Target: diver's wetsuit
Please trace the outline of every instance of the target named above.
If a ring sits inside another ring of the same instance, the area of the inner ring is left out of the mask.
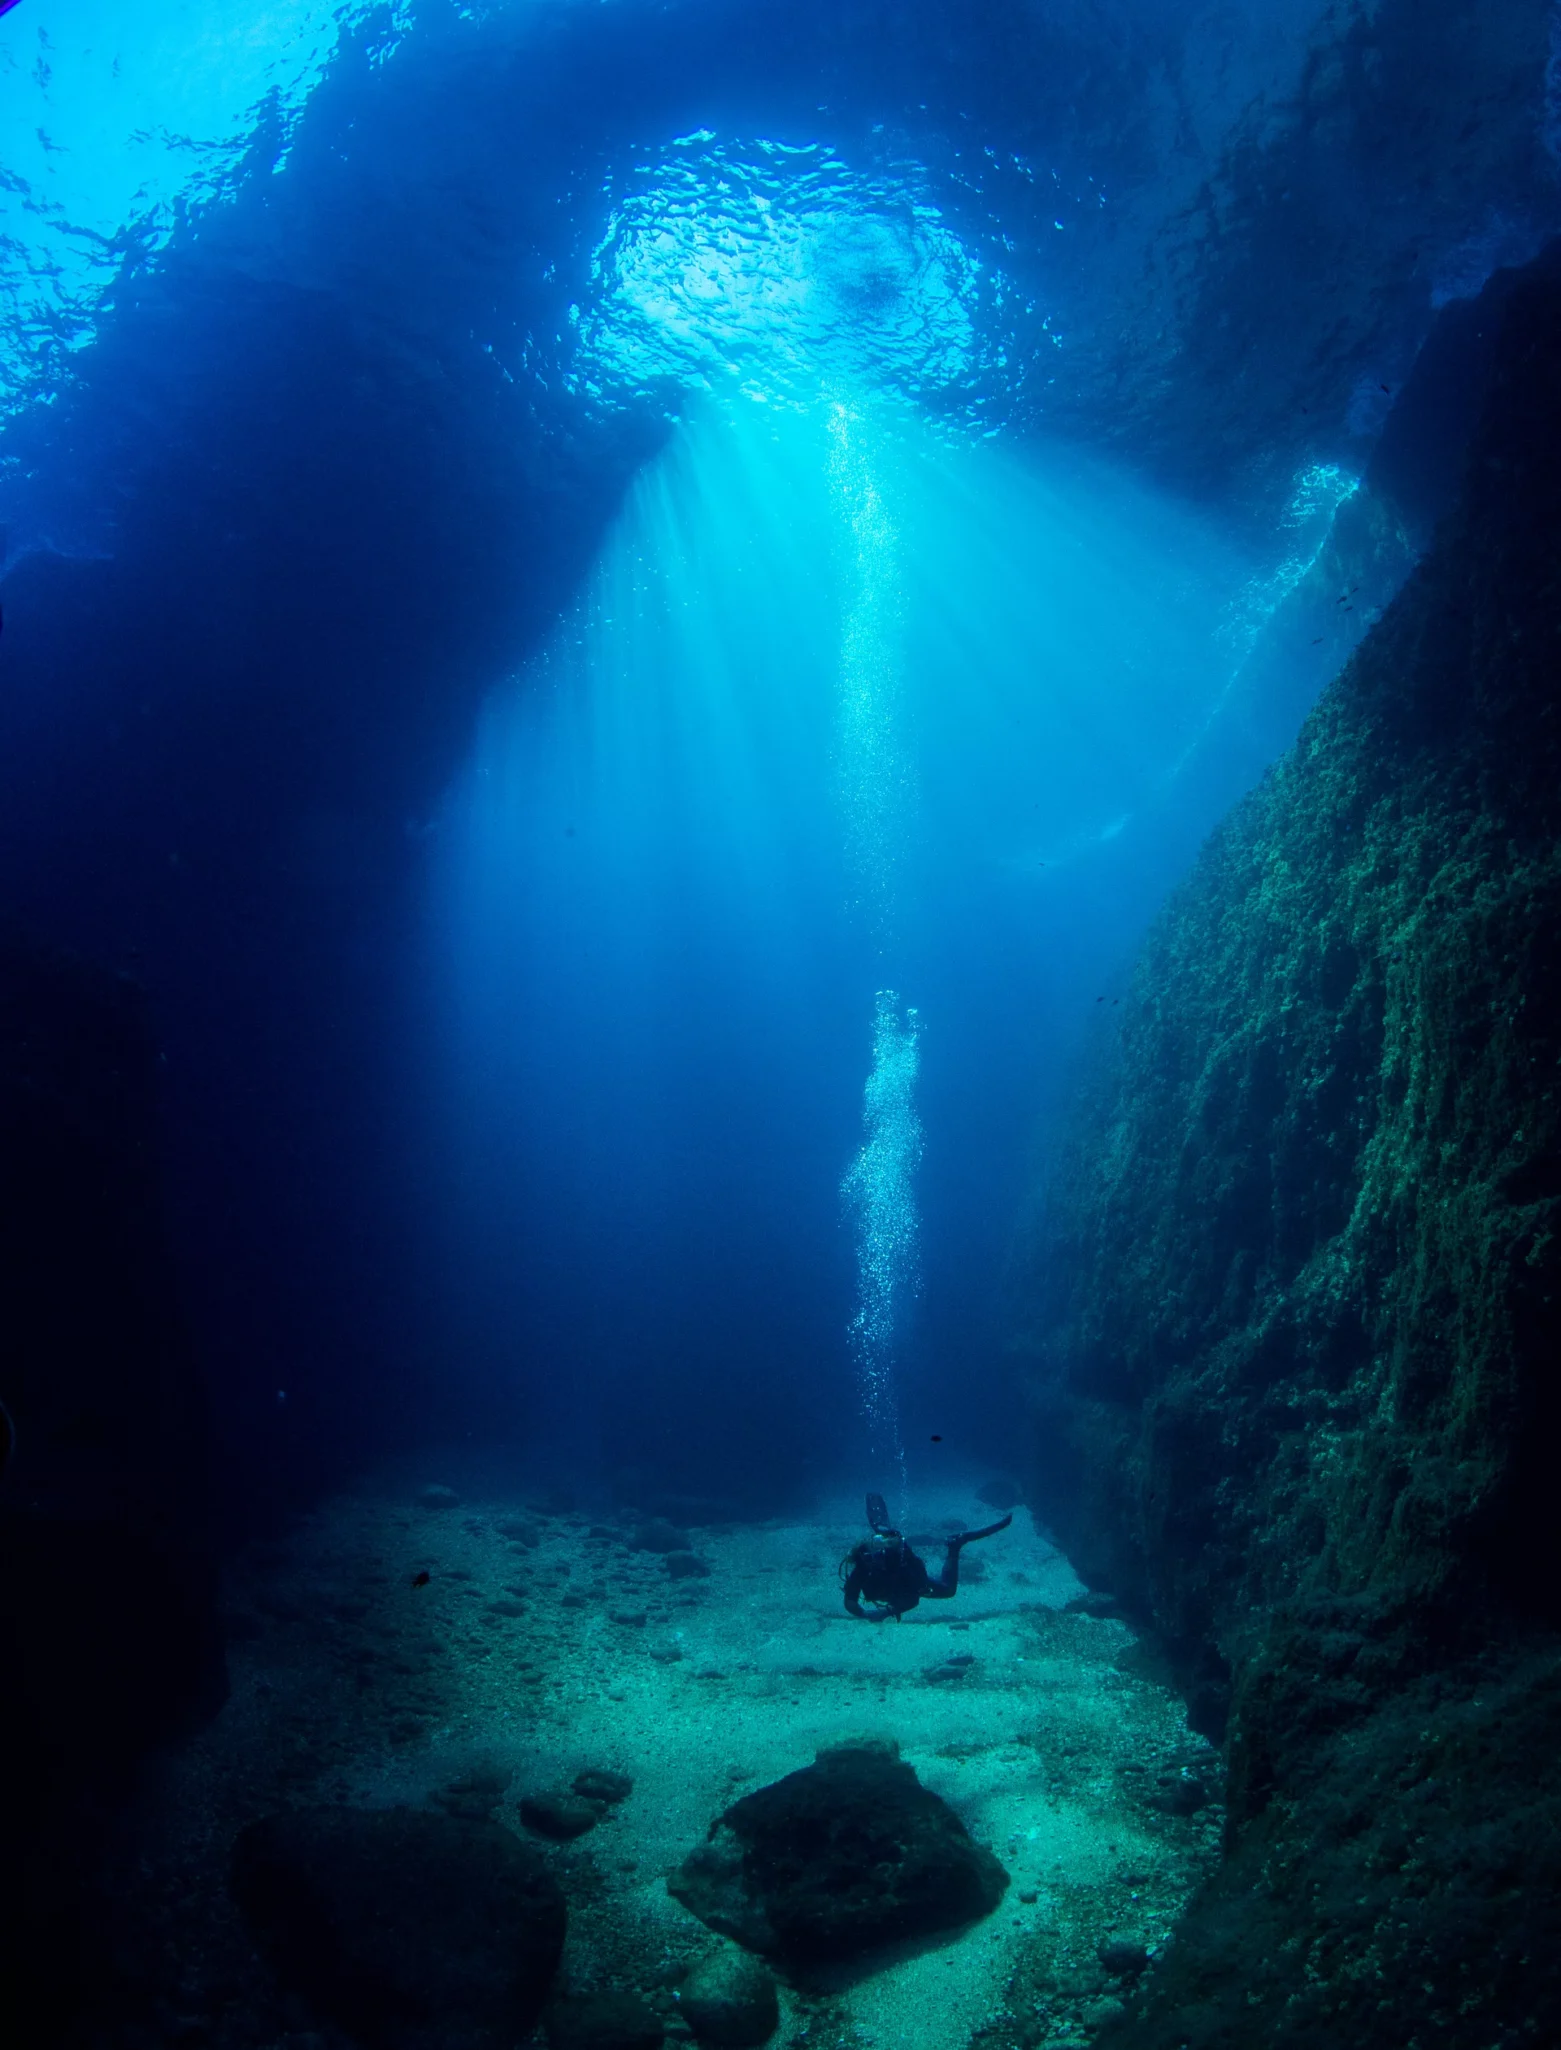
[[[868,1514],[874,1534],[857,1545],[844,1563],[844,1606],[853,1617],[879,1622],[892,1615],[897,1619],[925,1598],[946,1599],[957,1593],[960,1548],[966,1543],[998,1533],[1012,1522],[1011,1514],[982,1529],[958,1533],[948,1538],[942,1571],[934,1579],[924,1562],[903,1537],[890,1526],[881,1496],[868,1496]],[[862,1608],[863,1597],[875,1608],[871,1611]]]

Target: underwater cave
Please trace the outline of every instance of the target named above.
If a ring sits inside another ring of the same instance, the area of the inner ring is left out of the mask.
[[[785,2050],[1538,2050],[1561,2039],[1561,473],[1561,11],[1545,0],[679,0],[9,0],[0,18],[0,2035],[30,2050],[623,2050],[771,2044]]]

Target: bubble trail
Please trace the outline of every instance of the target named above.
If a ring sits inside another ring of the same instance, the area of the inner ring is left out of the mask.
[[[917,1012],[890,990],[877,993],[872,1067],[864,1089],[864,1142],[842,1182],[842,1196],[855,1217],[860,1300],[849,1330],[875,1455],[893,1458],[904,1486],[904,1459],[894,1375],[896,1339],[907,1305],[919,1288],[919,1238],[914,1176],[923,1152],[923,1131],[913,1100],[919,1064]]]
[[[864,914],[880,953],[890,938],[906,814],[915,801],[915,776],[901,734],[903,679],[899,536],[867,456],[864,425],[853,409],[836,400],[828,414],[830,482],[843,523],[847,601],[842,625],[837,743],[838,782],[846,832],[848,864],[858,894],[856,908]]]

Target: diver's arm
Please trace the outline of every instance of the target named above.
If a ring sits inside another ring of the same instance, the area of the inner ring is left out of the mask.
[[[844,1586],[844,1603],[847,1610],[856,1619],[880,1623],[896,1612],[885,1606],[875,1605],[868,1609],[862,1608],[860,1599],[863,1585],[862,1571],[859,1564],[854,1564]]]

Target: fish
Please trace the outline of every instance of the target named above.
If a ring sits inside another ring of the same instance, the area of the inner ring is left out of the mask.
[[[411,1584],[414,1589],[425,1586],[430,1583],[431,1575],[427,1569],[421,1569],[412,1578]]]
[[[942,1434],[933,1433],[930,1440],[933,1443],[943,1443]]]

